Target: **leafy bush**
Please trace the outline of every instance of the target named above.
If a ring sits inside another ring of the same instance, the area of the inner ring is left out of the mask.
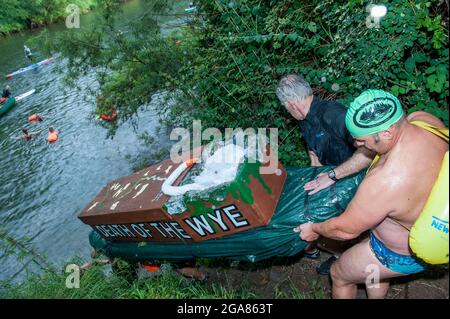
[[[6,34],[24,29],[27,27],[52,23],[68,15],[66,8],[69,4],[73,4],[79,7],[81,12],[85,12],[96,6],[96,0],[35,0],[31,1],[15,0],[1,0],[2,16],[0,20],[0,34]]]
[[[377,24],[368,19],[367,1],[357,0],[342,1],[322,0],[299,1],[251,0],[200,0],[196,2],[199,13],[193,16],[189,27],[179,29],[168,37],[156,31],[154,22],[149,22],[150,28],[140,21],[134,22],[129,26],[130,32],[125,36],[115,31],[113,16],[118,13],[114,6],[119,0],[109,0],[103,7],[103,17],[93,29],[77,33],[71,32],[53,41],[51,46],[69,58],[69,76],[77,76],[88,70],[107,70],[97,76],[102,94],[108,99],[117,102],[119,119],[126,120],[134,117],[140,105],[150,101],[154,93],[160,91],[169,92],[170,103],[162,103],[159,110],[169,124],[190,127],[193,119],[202,121],[202,127],[231,128],[266,128],[275,127],[279,129],[280,159],[286,165],[307,165],[309,161],[303,146],[297,124],[280,104],[275,94],[277,83],[282,76],[291,73],[301,73],[311,84],[316,94],[325,99],[336,99],[346,105],[364,90],[370,88],[383,89],[397,95],[408,112],[423,110],[440,117],[448,126],[448,9],[444,1],[408,0],[392,0],[388,5],[387,15]],[[147,0],[153,4],[153,17],[163,6],[161,0]]]
[[[301,73],[322,98],[339,99],[345,106],[365,89],[377,88],[389,91],[399,97],[403,105],[409,112],[423,110],[436,115],[448,125],[448,11],[443,1],[415,1],[397,0],[389,2],[387,15],[381,19],[378,28],[366,23],[368,14],[366,1],[354,0],[346,2],[327,0],[303,1],[282,1],[230,0],[212,1],[201,0],[197,2],[203,17],[194,32],[199,39],[194,61],[183,69],[181,82],[195,90],[194,98],[189,99],[196,107],[175,109],[175,115],[183,114],[186,123],[193,119],[201,119],[204,126],[219,127],[279,127],[281,144],[280,150],[282,162],[292,164],[305,164],[306,156],[301,147],[296,122],[290,118],[276,98],[275,91],[279,77],[291,73]]]

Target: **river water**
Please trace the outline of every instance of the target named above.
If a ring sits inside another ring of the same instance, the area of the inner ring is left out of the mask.
[[[51,263],[60,266],[75,255],[87,259],[90,251],[88,240],[89,226],[83,224],[77,217],[80,212],[108,182],[132,173],[137,163],[144,161],[150,163],[157,161],[160,149],[169,146],[168,134],[164,127],[161,131],[155,109],[158,105],[157,101],[142,107],[138,114],[137,130],[129,123],[122,124],[113,139],[106,139],[107,130],[89,116],[94,107],[95,97],[85,102],[76,90],[67,87],[63,91],[61,75],[52,72],[62,61],[57,58],[54,63],[1,82],[2,88],[9,83],[14,96],[35,88],[36,93],[23,100],[0,119],[0,226],[16,238],[28,237],[36,250],[43,253]],[[28,64],[23,52],[23,44],[38,31],[17,34],[0,40],[0,74],[3,80],[5,75]],[[27,257],[21,259],[0,249],[0,280],[16,279],[23,277],[27,270],[34,270]],[[144,3],[136,0],[126,3],[123,8],[128,19],[133,19],[143,12]],[[23,126],[31,131],[44,130],[29,142],[15,140]],[[49,125],[59,131],[59,140],[54,144],[49,144],[46,140]],[[138,137],[145,132],[157,140],[151,149]],[[34,113],[40,114],[45,121],[36,124],[27,122],[27,116]],[[178,1],[173,10],[178,13],[183,13],[189,1]],[[96,22],[91,13],[81,17],[81,26]],[[56,32],[65,28],[64,22],[47,27],[50,32]],[[92,85],[93,77],[80,78],[80,85]],[[46,58],[36,48],[32,48],[38,61]],[[163,22],[167,26],[176,21],[174,17],[165,17]]]

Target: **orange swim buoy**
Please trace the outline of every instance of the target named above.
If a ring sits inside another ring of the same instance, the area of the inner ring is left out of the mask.
[[[149,272],[154,273],[152,272],[156,272],[160,270],[160,266],[156,264],[150,264],[146,263],[148,264],[142,264],[143,268]]]
[[[115,108],[113,107],[110,115],[105,114],[101,114],[100,117],[102,119],[106,121],[115,121],[117,116],[117,114]]]
[[[33,114],[28,117],[28,121],[33,122],[43,121],[42,120],[42,119],[39,115],[35,114]]]
[[[54,132],[49,133],[47,137],[47,141],[51,143],[53,143],[57,141],[58,139],[58,133],[56,131],[52,131]]]

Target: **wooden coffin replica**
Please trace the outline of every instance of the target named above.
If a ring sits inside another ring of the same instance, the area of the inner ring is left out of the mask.
[[[276,208],[287,174],[280,163],[273,174],[260,174],[260,168],[265,165],[257,161],[245,161],[239,164],[234,179],[227,183],[222,184],[204,191],[189,191],[183,195],[169,196],[162,192],[163,184],[171,178],[176,170],[186,168],[173,182],[173,186],[183,186],[200,170],[200,164],[186,165],[186,163],[176,164],[169,159],[110,183],[89,203],[79,216],[80,220],[89,225],[108,241],[130,241],[149,242],[153,241],[180,242],[197,242],[221,237],[241,232],[268,224]]]

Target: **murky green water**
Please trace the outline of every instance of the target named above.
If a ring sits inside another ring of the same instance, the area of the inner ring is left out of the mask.
[[[0,38],[0,86],[10,85],[15,96],[35,87],[36,93],[25,99],[0,119],[0,226],[9,230],[14,237],[30,237],[35,247],[46,255],[51,262],[59,265],[75,255],[87,257],[89,252],[88,234],[90,227],[81,223],[77,217],[79,213],[108,181],[130,174],[133,170],[133,163],[139,162],[142,156],[146,156],[145,160],[151,162],[159,147],[168,146],[168,132],[158,130],[158,118],[155,113],[157,102],[144,106],[139,113],[138,128],[136,133],[130,124],[124,124],[118,130],[114,139],[106,139],[106,130],[89,117],[96,97],[87,102],[80,98],[77,91],[69,89],[65,92],[61,88],[61,76],[51,72],[56,66],[65,62],[57,59],[54,64],[37,69],[18,76],[8,81],[3,76],[28,64],[23,52],[23,43],[39,31],[26,32],[5,38]],[[20,261],[14,256],[6,255],[0,250],[0,279],[7,279],[22,273],[27,259]],[[123,5],[128,19],[132,19],[142,12],[144,4],[136,0]],[[14,137],[19,136],[21,127],[27,127],[32,131],[45,130],[28,142],[15,140]],[[156,138],[158,147],[151,150],[137,137],[145,131]],[[60,133],[58,142],[52,145],[45,141],[49,125],[55,127]],[[27,122],[27,116],[36,112],[43,117],[44,121],[37,124]],[[95,23],[92,14],[81,17],[81,24]],[[181,14],[189,1],[179,1],[175,7]],[[63,22],[48,28],[52,33],[65,27]],[[93,78],[85,77],[79,80],[82,85],[91,85]],[[38,61],[47,58],[35,50],[34,53]],[[169,24],[175,17],[166,17],[164,22]]]

